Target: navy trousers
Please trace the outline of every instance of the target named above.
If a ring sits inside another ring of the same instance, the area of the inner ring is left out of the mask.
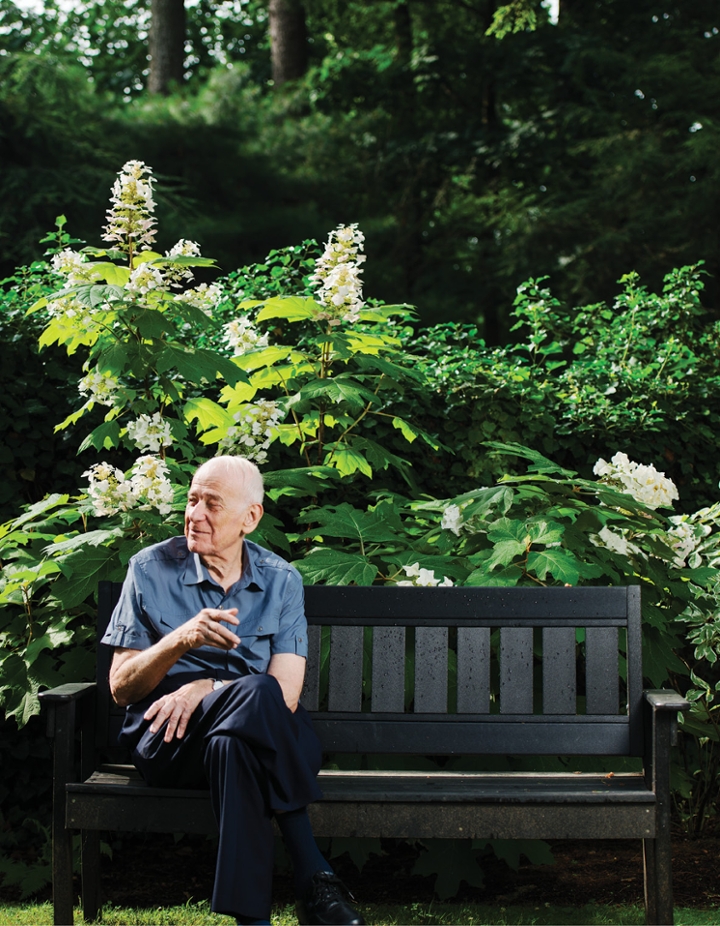
[[[270,919],[273,863],[273,835],[272,820],[274,813],[299,809],[322,796],[316,780],[321,762],[321,749],[307,713],[300,705],[294,714],[286,707],[278,681],[269,675],[247,675],[206,696],[194,712],[183,738],[164,743],[164,726],[152,735],[149,730],[150,723],[140,718],[154,697],[130,708],[122,737],[131,747],[134,763],[150,786],[188,788],[209,787],[219,831],[219,840],[212,908],[217,913],[253,919]]]

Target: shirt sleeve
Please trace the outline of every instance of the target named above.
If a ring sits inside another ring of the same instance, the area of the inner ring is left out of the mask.
[[[141,594],[137,586],[137,568],[131,558],[120,597],[111,617],[110,622],[101,642],[109,646],[133,649],[147,649],[157,641],[158,635],[152,628],[144,612],[141,601]]]
[[[308,653],[307,624],[304,609],[304,591],[301,576],[295,569],[291,569],[288,574],[288,578],[285,588],[279,622],[278,631],[272,636],[271,653],[292,653],[307,658]]]

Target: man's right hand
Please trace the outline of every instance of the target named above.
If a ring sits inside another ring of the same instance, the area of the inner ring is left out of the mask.
[[[214,609],[206,608],[145,650],[115,648],[110,674],[110,687],[114,700],[122,706],[139,701],[153,691],[175,663],[189,650],[207,645],[227,651],[234,649],[240,644],[240,638],[220,622],[238,625],[237,609]]]
[[[228,628],[224,626],[221,622],[238,625],[239,621],[237,617],[238,608],[224,609],[204,608],[194,618],[178,627],[175,632],[179,635],[189,649],[210,646],[226,650],[237,648],[241,639]]]

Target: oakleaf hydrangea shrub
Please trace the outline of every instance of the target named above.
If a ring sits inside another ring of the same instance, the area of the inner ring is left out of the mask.
[[[652,685],[674,684],[690,692],[694,707],[689,723],[708,779],[712,764],[704,745],[715,722],[715,693],[717,509],[673,514],[679,493],[672,479],[626,449],[594,457],[586,477],[517,442],[486,440],[493,432],[470,435],[479,463],[464,472],[462,489],[440,499],[416,486],[402,446],[419,461],[419,444],[438,462],[444,457],[433,426],[424,429],[411,412],[448,399],[455,387],[451,365],[434,374],[406,350],[411,310],[367,302],[362,291],[363,235],[353,223],[333,229],[323,250],[278,251],[268,264],[294,291],[281,292],[260,271],[218,283],[196,285],[192,269],[213,266],[197,244],[183,239],[163,254],[153,250],[156,228],[152,170],[139,160],[125,164],[113,189],[104,238],[109,247],[62,248],[53,263],[60,287],[37,301],[33,312],[47,315],[40,342],[83,357],[77,392],[83,403],[57,426],[60,431],[100,419],[79,444],[89,459],[76,492],[49,495],[0,528],[0,696],[5,714],[21,725],[38,712],[38,690],[92,671],[92,601],[99,579],[121,579],[128,559],[138,548],[181,531],[185,487],[195,466],[217,452],[243,454],[265,465],[269,509],[256,538],[292,558],[308,583],[438,585],[642,584],[644,600],[645,671]],[[517,311],[533,331],[527,344],[465,365],[500,394],[512,382],[535,410],[550,396],[549,369],[565,370],[572,345],[555,331],[557,306],[532,282],[520,293]],[[699,792],[688,776],[686,800]]]

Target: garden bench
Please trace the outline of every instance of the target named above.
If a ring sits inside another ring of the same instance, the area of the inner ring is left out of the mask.
[[[672,690],[642,691],[640,588],[318,587],[306,588],[310,651],[303,699],[327,753],[398,756],[439,757],[437,771],[373,771],[370,758],[366,770],[343,771],[341,758],[319,776],[325,798],[309,808],[316,835],[354,837],[549,839],[643,839],[647,923],[672,923],[670,816],[670,750],[678,712],[690,705]],[[72,923],[72,832],[82,833],[82,904],[88,920],[99,913],[99,835],[101,831],[216,832],[207,791],[147,788],[115,742],[123,712],[111,702],[107,680],[111,650],[99,646],[97,683],[67,684],[42,694],[54,747],[53,891],[55,924]],[[597,757],[596,771],[454,771],[448,756]],[[99,592],[99,635],[105,628],[121,586],[102,583]],[[636,757],[636,771],[628,772],[621,757]]]

